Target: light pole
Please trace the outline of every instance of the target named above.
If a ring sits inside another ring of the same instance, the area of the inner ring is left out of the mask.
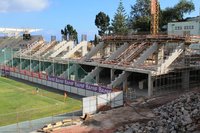
[[[6,58],[5,49],[2,50],[2,51],[4,55],[3,60],[3,64],[5,68],[6,65]]]
[[[5,50],[3,49],[2,51],[4,55],[3,54],[4,58],[3,56],[3,62],[2,60],[1,64],[0,77],[2,74],[2,69],[6,67],[2,66],[4,65],[5,57]]]
[[[31,50],[30,52],[30,66],[29,71],[31,72],[32,71],[32,67],[31,58]]]
[[[69,81],[69,57],[68,59],[68,65],[67,72],[68,70],[67,75]]]
[[[11,52],[12,64],[12,69],[13,67],[13,59],[14,57],[13,52],[13,48],[11,48]]]
[[[20,71],[21,69],[21,65],[22,67],[21,60],[21,46],[20,49]]]
[[[39,51],[39,73],[41,70],[41,62],[40,59],[41,61],[40,56],[41,52],[40,54],[41,51]]]
[[[53,60],[53,76],[55,76],[54,67],[54,57]]]

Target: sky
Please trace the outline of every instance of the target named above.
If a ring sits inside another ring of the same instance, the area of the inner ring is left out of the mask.
[[[42,34],[48,41],[51,35],[56,35],[58,40],[61,40],[60,30],[64,28],[68,24],[72,25],[76,29],[78,33],[80,38],[81,34],[87,34],[89,40],[94,39],[94,34],[98,34],[98,30],[94,23],[96,15],[101,11],[102,11],[109,15],[112,20],[114,15],[119,4],[119,0],[0,0],[0,27],[6,28],[38,28],[43,30],[37,34]],[[179,0],[159,0],[162,10],[166,7],[171,7],[178,3]],[[136,0],[123,0],[123,2],[127,15],[129,15],[131,9],[131,5],[135,4]],[[199,0],[191,0],[194,2],[196,10],[189,15],[185,15],[191,17],[198,16],[200,11],[200,4]]]

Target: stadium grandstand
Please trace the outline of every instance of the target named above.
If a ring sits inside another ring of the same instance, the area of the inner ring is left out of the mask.
[[[73,93],[83,96],[90,96],[102,94],[118,90],[123,90],[127,96],[153,96],[176,91],[176,90],[193,88],[199,85],[200,75],[199,62],[200,64],[200,55],[194,52],[190,45],[198,45],[197,37],[164,36],[159,35],[155,36],[149,35],[139,35],[135,36],[111,36],[103,37],[100,43],[90,49],[90,43],[83,41],[76,45],[73,41],[63,41],[59,42],[54,40],[48,43],[43,40],[41,36],[32,36],[30,40],[23,40],[23,37],[4,37],[0,39],[1,55],[1,65],[2,73],[15,77],[52,87]],[[12,49],[17,49],[14,53]]]

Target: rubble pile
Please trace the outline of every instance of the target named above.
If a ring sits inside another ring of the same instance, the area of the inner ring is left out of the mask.
[[[166,133],[193,132],[197,131],[197,133],[200,129],[200,93],[191,92],[181,96],[177,99],[167,104],[154,109],[153,112],[154,113],[156,117],[152,120],[149,121],[145,123],[140,123],[142,122],[128,124],[118,128],[115,132],[116,133],[141,133],[145,132],[150,133]]]

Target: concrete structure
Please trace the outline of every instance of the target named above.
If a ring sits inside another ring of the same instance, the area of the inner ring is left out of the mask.
[[[195,17],[197,18],[191,18],[184,21],[176,22],[174,22],[168,23],[168,35],[172,35],[187,36],[199,36],[200,34],[200,17]]]
[[[41,29],[37,29],[25,28],[0,28],[0,33],[7,34],[9,36],[14,35],[15,36],[19,36],[20,34],[29,33],[41,31]]]
[[[101,93],[105,93],[116,90],[123,90],[125,95],[133,97],[138,96],[150,96],[163,94],[183,89],[187,89],[199,86],[200,84],[200,56],[194,53],[193,49],[189,47],[193,38],[174,36],[150,36],[152,35],[142,36],[137,36],[111,36],[103,37],[101,42],[95,47],[94,47],[89,51],[86,50],[87,42],[84,41],[72,48],[69,52],[61,54],[57,57],[57,53],[62,53],[61,47],[63,49],[68,46],[69,42],[51,43],[47,52],[44,52],[47,48],[46,44],[42,44],[34,43],[22,52],[18,52],[11,58],[4,61],[4,66],[8,67],[12,70],[15,70],[13,75],[20,74],[27,79],[31,78],[30,76],[36,75],[40,79],[42,74],[46,74],[45,82],[50,82],[55,86],[53,87],[60,86],[57,88],[63,88],[63,86],[69,86],[73,83],[73,89],[67,88],[67,91],[81,95],[88,96],[97,95]],[[33,52],[33,48],[37,50],[37,52]],[[38,78],[39,84],[41,82]]]

